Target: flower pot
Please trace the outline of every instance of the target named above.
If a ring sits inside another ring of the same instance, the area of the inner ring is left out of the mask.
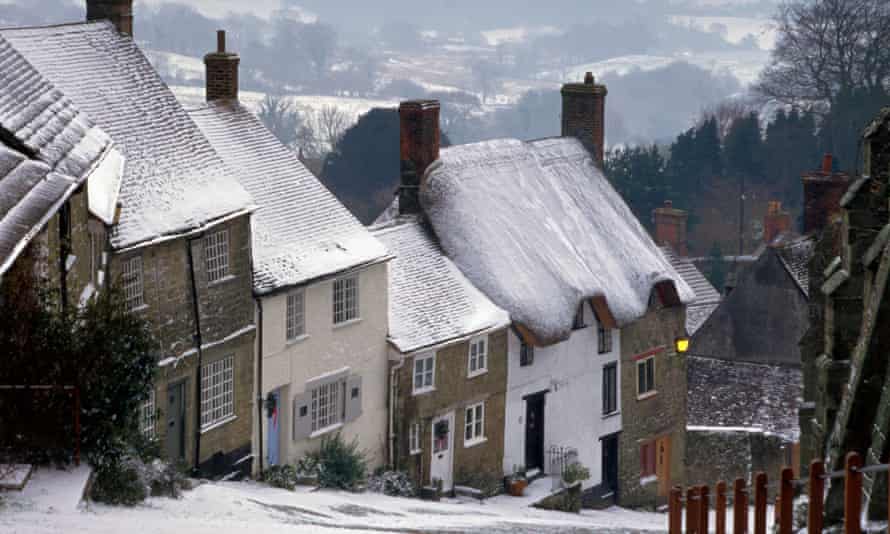
[[[510,481],[508,487],[508,491],[511,496],[518,497],[522,496],[526,487],[528,486],[528,481],[522,479]]]

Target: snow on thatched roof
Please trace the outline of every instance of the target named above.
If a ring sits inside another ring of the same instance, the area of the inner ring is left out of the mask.
[[[528,142],[504,139],[442,149],[440,159],[428,168],[421,193],[422,205],[446,253],[473,283],[498,306],[508,311],[513,321],[529,330],[539,344],[553,343],[569,337],[578,303],[587,298],[605,302],[618,327],[643,316],[655,286],[688,303],[695,294],[675,271],[618,194],[599,171],[580,142],[570,138],[557,138]]]

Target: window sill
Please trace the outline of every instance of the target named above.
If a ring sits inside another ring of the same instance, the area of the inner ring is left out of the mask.
[[[340,422],[320,429],[313,432],[309,435],[309,439],[313,439],[339,429],[343,427],[344,423]]]
[[[482,436],[484,437],[474,439],[469,441],[465,441],[464,444],[464,448],[470,448],[488,442],[487,437]]]
[[[236,279],[238,277],[233,274],[229,274],[217,280],[207,283],[208,287],[213,287],[219,285],[221,285]]]
[[[309,338],[309,334],[303,334],[292,339],[286,340],[286,344],[285,346],[287,347],[298,344],[305,340]]]
[[[476,371],[468,372],[467,378],[470,379],[487,374],[489,369],[485,368],[483,369],[477,369]]]
[[[604,420],[612,418],[617,416],[620,415],[620,411],[616,410],[617,411],[610,412],[602,415],[602,419]]]
[[[345,328],[361,322],[363,318],[359,317],[342,322],[333,324],[332,329],[336,329]]]
[[[140,312],[145,310],[149,308],[147,304],[141,304],[141,305],[128,309],[127,311],[131,313],[136,312]]]
[[[417,389],[412,391],[412,396],[417,396],[431,393],[436,391],[436,387],[425,387],[427,388]]]
[[[648,475],[650,476],[641,477],[639,482],[641,487],[652,483],[657,481],[657,476],[655,475]]]
[[[653,390],[642,394],[638,394],[637,396],[637,400],[639,401],[648,399],[657,395],[658,391],[657,390]]]
[[[225,418],[205,426],[202,426],[200,432],[202,435],[213,430],[225,425],[237,419],[237,415],[232,415]]]
[[[422,453],[422,449],[419,449],[415,450],[410,450],[409,453],[410,456],[414,456],[418,455]]]

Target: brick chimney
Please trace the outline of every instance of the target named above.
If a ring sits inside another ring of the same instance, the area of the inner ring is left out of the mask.
[[[829,223],[832,217],[840,212],[840,200],[851,183],[851,178],[845,173],[832,171],[833,159],[831,154],[827,154],[823,157],[821,169],[802,175],[804,194],[804,233],[808,234],[819,231]]]
[[[400,129],[400,163],[401,175],[399,191],[399,214],[420,214],[419,189],[423,175],[429,165],[439,158],[440,140],[439,118],[440,106],[438,100],[415,100],[401,103],[399,107]]]
[[[224,100],[237,100],[239,95],[239,82],[238,78],[240,58],[237,54],[226,51],[226,34],[224,30],[217,30],[217,50],[204,56],[205,70],[206,94],[207,101]]]
[[[592,150],[596,164],[602,169],[604,154],[605,101],[607,93],[606,85],[596,84],[592,72],[587,72],[583,83],[570,83],[563,85],[561,90],[562,98],[562,122],[561,135],[565,137],[576,137]]]
[[[671,200],[666,200],[663,206],[653,210],[653,221],[655,228],[655,240],[657,245],[670,245],[676,253],[684,257],[688,255],[687,240],[686,236],[688,215],[685,210],[674,208]]]
[[[122,34],[133,37],[133,0],[87,0],[86,5],[87,10],[86,15],[87,21],[109,20],[117,29]]]
[[[768,201],[768,208],[763,220],[763,239],[765,244],[770,244],[782,233],[790,231],[792,226],[792,219],[791,214],[783,209],[780,201],[776,200]]]

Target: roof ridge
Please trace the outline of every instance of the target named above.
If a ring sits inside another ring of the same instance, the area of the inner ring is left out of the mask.
[[[0,32],[19,31],[60,28],[65,28],[77,26],[113,26],[112,22],[105,20],[97,20],[93,21],[86,21],[70,22],[42,25],[22,26],[0,27]]]

